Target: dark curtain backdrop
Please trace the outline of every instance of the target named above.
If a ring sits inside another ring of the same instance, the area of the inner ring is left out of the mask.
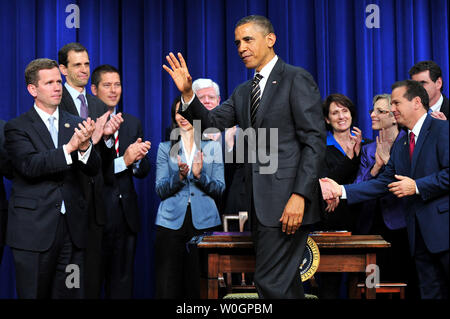
[[[153,143],[149,154],[153,169],[146,179],[137,182],[143,226],[138,238],[136,262],[135,298],[152,298],[154,279],[154,222],[159,200],[154,190],[156,151],[170,122],[170,105],[177,92],[170,78],[161,67],[170,51],[184,53],[193,78],[208,77],[219,83],[223,101],[230,95],[235,87],[252,76],[252,71],[247,71],[238,57],[234,42],[234,25],[241,17],[251,14],[265,15],[272,21],[277,37],[275,51],[285,62],[306,68],[317,81],[322,97],[338,92],[349,96],[358,108],[357,123],[366,137],[374,138],[368,113],[374,94],[389,92],[394,81],[408,78],[408,70],[416,62],[431,58],[441,66],[444,76],[444,92],[448,97],[449,51],[448,44],[449,0],[224,0],[21,0],[0,0],[0,55],[2,80],[0,84],[0,117],[9,120],[28,110],[33,102],[25,87],[23,71],[32,59],[43,57],[57,60],[57,51],[66,43],[77,41],[86,46],[89,52],[92,70],[100,64],[108,63],[117,66],[122,73],[123,93],[120,109],[142,119],[145,137]],[[0,271],[0,298],[15,298],[14,267],[10,250],[6,249]],[[67,29],[65,8],[72,3],[78,4],[80,11],[80,28]],[[366,7],[371,3],[379,5],[380,28],[367,28],[365,22],[367,16]]]

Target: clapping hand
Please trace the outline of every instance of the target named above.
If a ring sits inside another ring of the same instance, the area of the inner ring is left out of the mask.
[[[195,178],[199,179],[201,174],[203,163],[203,152],[199,151],[195,154],[193,161],[192,168],[192,174],[193,174]]]
[[[355,127],[353,127],[352,133],[355,135],[350,135],[350,137],[354,144],[353,150],[355,155],[358,157],[361,149],[362,136],[362,132],[359,128]]]
[[[178,155],[177,155],[179,171],[179,176],[181,181],[182,180],[187,177],[187,176],[189,172],[189,167],[187,163],[181,162],[181,157]]]
[[[88,117],[87,119],[82,122],[78,124],[78,128],[75,127],[73,135],[70,140],[66,146],[69,154],[78,149],[85,150],[89,147],[90,139],[92,135],[95,130],[95,122]]]
[[[152,144],[148,141],[142,142],[142,138],[138,138],[134,143],[129,145],[125,152],[123,157],[125,163],[127,167],[143,158],[148,152]]]
[[[444,113],[439,111],[435,111],[430,113],[431,116],[437,119],[443,120],[447,120],[447,119]]]

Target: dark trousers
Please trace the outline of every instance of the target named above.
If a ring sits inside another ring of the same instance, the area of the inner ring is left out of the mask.
[[[137,235],[131,231],[125,219],[121,201],[118,208],[107,212],[107,219],[103,234],[102,249],[102,270],[104,281],[105,298],[112,299],[131,299],[133,295],[134,265]]]
[[[414,257],[418,276],[421,299],[448,299],[449,281],[449,250],[438,253],[431,253],[427,248],[417,221],[416,219],[415,240],[415,252]]]
[[[387,242],[391,243],[391,247],[387,249],[381,249],[377,254],[377,265],[379,266],[381,282],[403,282],[407,283],[406,294],[406,299],[417,299],[419,295],[418,288],[418,284],[414,261],[411,255],[406,228],[391,230],[386,226],[381,213],[381,210],[377,210],[374,219],[370,234],[374,234],[381,235]]]
[[[178,230],[174,230],[159,226],[157,225],[155,243],[155,266],[156,288],[155,295],[157,299],[170,299],[181,298],[198,299],[200,296],[200,268],[197,249],[191,246],[188,251],[187,243],[194,237],[212,229],[211,228],[199,230],[194,227],[192,222],[191,207],[188,205],[182,227]]]
[[[41,299],[45,298],[64,299],[83,298],[83,272],[84,250],[76,247],[72,242],[67,223],[66,216],[61,214],[59,219],[54,241],[49,250],[42,252],[29,251],[12,248],[14,260],[16,276],[16,284],[18,297],[22,299]],[[66,269],[67,265],[74,265],[75,268],[70,267]],[[78,268],[79,272],[75,269]]]
[[[89,200],[88,219],[88,236],[85,257],[85,297],[88,299],[99,299],[101,292],[102,275],[101,268],[102,244],[103,230],[104,226],[98,224],[95,216],[96,212],[94,205],[94,200]]]
[[[287,235],[283,233],[281,227],[267,227],[261,224],[257,219],[253,203],[252,204],[251,224],[252,226],[252,235],[254,243],[256,256],[256,262],[254,280],[259,297],[263,299],[304,299],[304,294],[303,285],[301,278],[299,266],[305,249],[310,227],[302,226],[292,235]]]

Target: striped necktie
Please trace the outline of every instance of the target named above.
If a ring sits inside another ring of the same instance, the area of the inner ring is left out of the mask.
[[[114,145],[116,153],[116,156],[119,157],[119,142],[118,131],[116,131],[114,135],[115,135],[115,140]]]
[[[261,92],[260,88],[259,83],[263,77],[261,74],[256,74],[252,81],[251,100],[250,111],[251,119],[251,123],[253,127],[255,124],[257,110],[259,106],[261,98]]]

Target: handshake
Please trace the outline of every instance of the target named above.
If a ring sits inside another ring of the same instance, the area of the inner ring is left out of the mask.
[[[325,210],[327,212],[331,212],[335,210],[335,209],[339,204],[339,199],[342,195],[342,186],[338,184],[332,179],[325,177],[327,178],[323,178],[319,179],[323,199],[327,202],[327,206]]]
[[[343,195],[343,186],[338,184],[332,179],[326,177],[319,179],[321,189],[323,198],[327,202],[326,212],[333,212],[338,205],[340,197]],[[415,180],[414,180],[409,177],[395,174],[394,177],[397,180],[392,182],[387,185],[389,191],[397,197],[400,198],[413,195],[418,194],[418,191]],[[365,185],[360,187],[367,186]]]

